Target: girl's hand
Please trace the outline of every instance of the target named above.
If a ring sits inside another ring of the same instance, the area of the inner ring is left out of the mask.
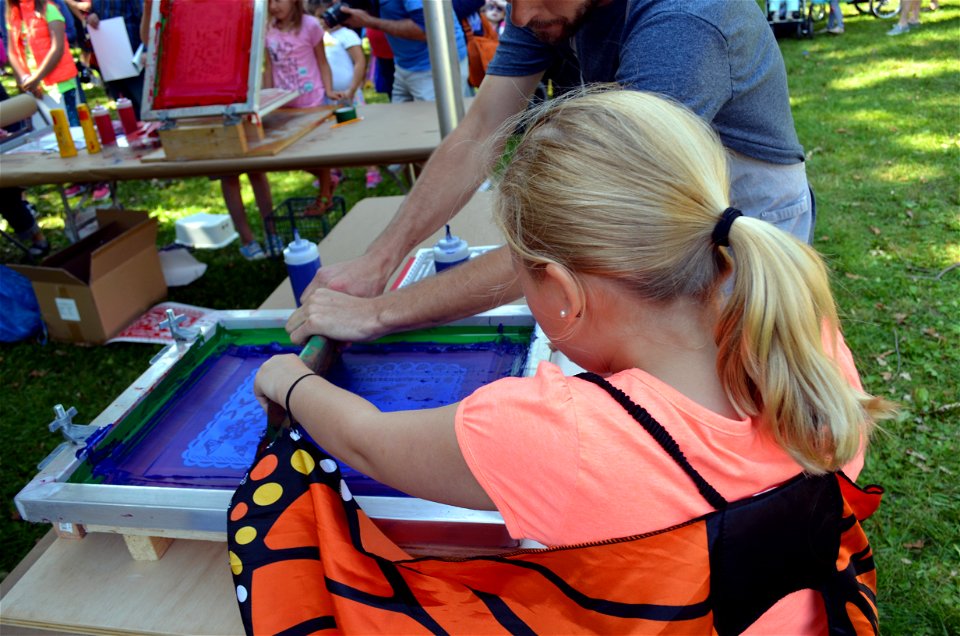
[[[345,91],[330,91],[327,95],[328,99],[332,102],[340,103],[346,100],[349,94]]]
[[[37,77],[31,74],[24,77],[21,82],[21,86],[24,92],[29,93],[41,100],[44,94],[41,82],[41,78]]]
[[[293,382],[310,371],[296,354],[276,355],[269,359],[260,367],[255,378],[254,393],[256,398],[266,412],[269,407],[269,401],[284,407],[287,393]]]

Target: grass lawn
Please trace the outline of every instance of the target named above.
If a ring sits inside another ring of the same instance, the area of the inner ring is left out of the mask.
[[[782,39],[797,129],[808,156],[808,172],[817,196],[818,216],[815,245],[829,261],[846,334],[868,391],[900,402],[903,414],[877,434],[859,482],[885,485],[887,492],[879,512],[866,523],[878,564],[881,623],[888,634],[960,634],[960,297],[960,79],[960,0],[947,0],[936,13],[923,13],[923,27],[900,37],[885,37],[892,22],[859,15],[846,5],[846,35],[837,37],[824,34],[808,40]],[[8,572],[48,527],[20,522],[12,498],[34,473],[36,464],[60,441],[45,429],[55,403],[78,407],[78,422],[90,421],[144,369],[157,348],[146,345],[77,346],[58,343],[0,345],[0,433],[6,441],[0,462],[0,487],[7,507],[0,521],[0,572]],[[255,308],[284,277],[282,262],[244,262],[234,246],[213,252],[194,253],[210,266],[203,278],[188,287],[170,289],[169,300],[216,308]],[[174,181],[121,182],[119,195],[126,208],[147,210],[160,221],[160,246],[173,242],[175,219],[197,212],[225,212],[217,183],[202,176]],[[65,245],[61,207],[53,188],[37,187],[28,192],[42,214],[42,226],[57,248]],[[313,194],[312,177],[304,172],[270,174],[275,201]],[[349,170],[340,191],[350,206],[364,196],[399,193],[389,179],[372,191],[364,189],[363,169]],[[252,194],[244,180],[244,195],[253,227],[259,227]],[[20,255],[0,243],[0,262],[17,261]]]

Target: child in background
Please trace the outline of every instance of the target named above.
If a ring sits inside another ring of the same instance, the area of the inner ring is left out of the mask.
[[[246,211],[242,198],[239,174],[219,177],[223,198],[229,214],[241,240],[240,254],[247,260],[259,260],[281,254],[284,247],[281,240],[270,227],[265,227],[266,251],[255,238],[246,215]],[[273,207],[272,194],[266,173],[258,172],[247,173],[261,218],[265,220],[271,215]]]
[[[383,413],[368,402],[314,375],[296,355],[274,356],[260,368],[254,390],[262,405],[282,403],[319,446],[360,472],[417,497],[473,509],[499,510],[511,535],[555,546],[598,542],[671,528],[771,490],[790,494],[792,506],[772,498],[760,526],[743,526],[726,516],[729,532],[747,531],[759,563],[771,557],[794,566],[746,571],[726,580],[731,589],[710,587],[709,596],[739,593],[732,587],[751,580],[759,620],[740,626],[754,633],[825,633],[827,615],[816,582],[798,582],[808,564],[801,558],[814,536],[782,542],[770,525],[785,516],[832,515],[822,576],[842,571],[847,589],[859,596],[857,579],[830,547],[843,531],[838,506],[829,513],[788,485],[841,470],[853,480],[859,474],[874,420],[892,416],[890,404],[864,393],[842,335],[824,263],[813,249],[774,226],[730,209],[726,154],[712,128],[688,110],[652,94],[617,90],[552,100],[506,128],[527,130],[500,178],[495,211],[513,258],[518,283],[538,324],[555,347],[594,376],[568,377],[550,362],[541,362],[535,376],[497,380],[452,405],[429,410]],[[310,313],[306,306],[293,313],[287,327],[296,342],[306,338],[299,325]],[[651,584],[684,585],[664,572],[651,572]],[[656,422],[680,448],[677,452],[656,429]],[[839,612],[860,610],[841,602]],[[310,520],[310,528],[322,526],[326,520]]]
[[[299,96],[286,105],[292,108],[309,108],[323,105],[327,96],[339,100],[340,93],[325,90],[325,86],[332,86],[332,79],[323,44],[323,28],[315,17],[305,14],[302,0],[269,0],[271,21],[266,37],[266,58],[263,79],[263,88],[279,87],[299,91]],[[241,255],[248,260],[258,260],[266,257],[267,253],[254,238],[248,222],[240,191],[239,176],[220,178],[225,202],[234,225],[242,239]],[[265,219],[272,213],[272,197],[268,180],[264,173],[248,173],[261,217]],[[320,179],[321,195],[329,202],[333,190],[329,168],[312,172]],[[268,254],[276,255],[282,252],[284,246],[278,237],[268,227],[266,237]]]
[[[71,126],[80,126],[77,104],[86,102],[78,82],[78,71],[70,50],[67,38],[65,18],[53,0],[7,0],[6,23],[10,44],[9,59],[20,88],[42,100],[51,108],[63,108]],[[74,184],[64,189],[64,194],[71,197],[92,189],[93,201],[102,201],[111,195],[109,185],[105,183],[90,184]]]
[[[506,0],[489,0],[482,8],[484,15],[496,29],[498,35],[502,35],[505,26]]]
[[[70,126],[80,126],[76,105],[80,99],[77,81],[77,69],[70,52],[66,34],[65,19],[54,1],[42,0],[7,0],[6,20],[10,43],[9,59],[16,76],[17,84],[22,90],[47,101],[51,107],[65,109]]]
[[[324,35],[325,53],[331,69],[333,90],[342,93],[343,97],[336,105],[357,105],[365,103],[362,90],[366,69],[366,59],[360,37],[355,31],[338,24],[328,28]],[[382,180],[379,170],[376,166],[368,166],[366,174],[366,187],[370,189],[375,188]],[[334,0],[324,0],[315,8],[315,13],[319,17],[334,4]]]
[[[286,106],[293,108],[309,108],[337,102],[345,97],[341,92],[332,89],[333,83],[331,70],[327,60],[324,43],[324,28],[315,16],[306,14],[303,0],[269,0],[269,10],[272,20],[266,36],[267,57],[264,74],[264,87],[277,87],[297,90],[301,95]],[[330,170],[325,168],[310,172],[318,177],[320,189],[318,200],[330,204],[334,188]]]

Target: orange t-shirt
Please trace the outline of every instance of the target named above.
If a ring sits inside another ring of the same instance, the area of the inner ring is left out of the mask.
[[[512,537],[533,539],[547,545],[564,545],[630,536],[666,528],[714,511],[686,474],[649,434],[600,387],[581,379],[564,376],[557,366],[543,361],[534,377],[502,379],[478,390],[463,400],[457,410],[455,426],[460,448],[471,471],[501,513]],[[803,471],[799,465],[750,419],[729,419],[709,410],[644,371],[631,368],[606,378],[640,405],[671,434],[693,467],[727,500],[733,502],[773,488]],[[803,590],[788,597],[762,618],[767,634],[780,627],[810,633],[826,631],[818,594]],[[861,387],[850,351],[838,336],[836,360],[852,385]],[[844,469],[849,478],[855,479],[863,465],[862,453]]]

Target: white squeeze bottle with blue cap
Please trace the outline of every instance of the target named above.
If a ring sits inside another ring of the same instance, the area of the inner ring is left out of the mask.
[[[294,240],[283,250],[284,258],[297,307],[301,306],[300,298],[304,291],[320,268],[321,263],[317,244],[300,237],[298,232],[294,229]]]
[[[438,273],[448,268],[464,262],[469,259],[470,254],[467,242],[460,238],[451,234],[450,226],[446,224],[446,236],[440,239],[433,248],[435,268]]]

